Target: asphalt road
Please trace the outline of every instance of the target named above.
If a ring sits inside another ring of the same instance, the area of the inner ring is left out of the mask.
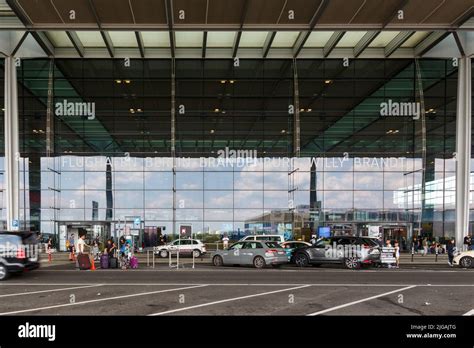
[[[50,267],[13,277],[0,284],[0,315],[474,315],[474,270],[444,268],[374,269],[354,271],[331,267],[301,269],[289,266],[281,269],[266,269],[260,270],[241,267],[216,268],[199,264],[196,268],[169,269],[167,265],[160,265],[155,269],[143,267],[137,270],[111,270],[79,271],[69,267],[58,268]]]

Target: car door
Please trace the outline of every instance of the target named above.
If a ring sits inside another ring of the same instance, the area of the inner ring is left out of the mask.
[[[328,260],[327,259],[327,255],[326,255],[331,247],[329,239],[319,239],[313,246],[308,248],[307,251],[310,255],[311,261],[319,261],[319,262]]]
[[[181,241],[179,247],[180,253],[186,254],[190,254],[192,249],[192,241],[188,239],[181,239]]]
[[[242,265],[252,265],[254,260],[255,256],[259,254],[259,249],[263,251],[263,248],[260,242],[256,241],[247,241],[242,248],[241,253],[241,257],[240,261]]]
[[[240,256],[242,247],[244,246],[245,242],[238,242],[232,245],[226,250],[221,251],[220,255],[221,254],[223,258],[224,264],[240,264],[241,262],[241,258]]]

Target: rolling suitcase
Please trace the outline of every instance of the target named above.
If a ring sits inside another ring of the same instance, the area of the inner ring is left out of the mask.
[[[106,269],[109,268],[109,258],[107,254],[105,254],[100,257],[100,265],[102,269]]]
[[[132,256],[130,260],[130,268],[135,269],[139,268],[138,267],[138,258],[136,256]]]
[[[81,270],[87,270],[91,268],[91,266],[90,259],[88,254],[79,254],[77,258],[80,271]]]
[[[109,268],[118,268],[118,259],[116,257],[113,257],[109,258]]]

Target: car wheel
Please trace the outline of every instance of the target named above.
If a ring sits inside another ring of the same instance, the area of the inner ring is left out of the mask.
[[[193,254],[194,258],[198,258],[202,255],[201,254],[200,250],[196,249],[194,251],[193,249]]]
[[[305,254],[301,253],[302,254],[297,254],[295,257],[295,264],[300,267],[304,267],[308,266],[309,262],[309,260],[307,256]]]
[[[466,256],[462,258],[461,258],[459,263],[461,267],[466,268],[471,268],[473,265],[473,258],[469,257],[470,256]]]
[[[217,255],[218,256],[214,256],[213,261],[213,265],[217,267],[223,266],[223,260],[221,256]]]
[[[160,257],[164,258],[168,257],[168,251],[166,250],[161,250],[160,253]]]
[[[263,257],[259,256],[256,256],[253,262],[254,267],[259,269],[264,267],[265,265],[265,261]]]
[[[3,280],[7,279],[9,274],[7,268],[2,264],[0,264],[0,281]]]
[[[344,260],[344,266],[348,269],[359,269],[361,265],[357,257],[349,257]]]

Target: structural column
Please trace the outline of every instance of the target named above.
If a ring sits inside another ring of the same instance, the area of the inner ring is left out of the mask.
[[[19,152],[18,108],[17,87],[17,77],[14,57],[7,57],[5,60],[5,115],[4,119],[5,137],[5,174],[6,208],[7,230],[14,230],[19,228],[12,223],[19,220],[19,161],[20,157]]]
[[[458,248],[462,248],[463,238],[468,234],[469,222],[470,171],[471,143],[471,100],[472,96],[471,87],[471,59],[468,57],[459,58],[458,77],[457,105],[456,128],[456,198],[456,211],[455,234],[456,244]]]

